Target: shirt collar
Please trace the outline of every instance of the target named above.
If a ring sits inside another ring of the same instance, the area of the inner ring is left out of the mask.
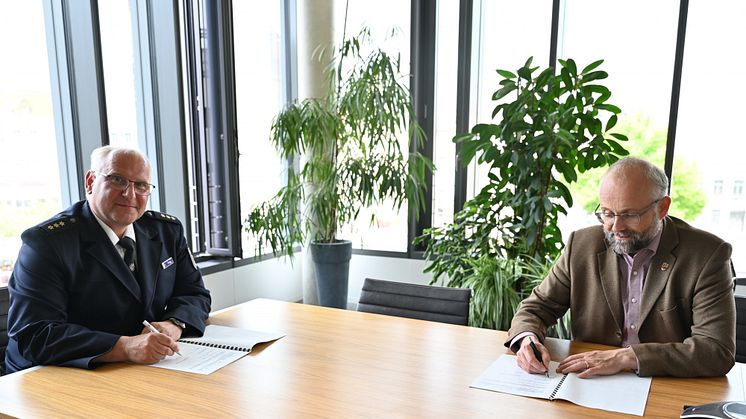
[[[91,212],[96,220],[102,228],[113,245],[117,245],[120,239],[112,229],[104,222],[92,211]],[[127,237],[131,238],[136,243],[136,237],[133,225],[131,224],[126,227],[125,232],[123,237]]]

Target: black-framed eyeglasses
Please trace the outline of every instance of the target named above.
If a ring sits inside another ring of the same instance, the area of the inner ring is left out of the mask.
[[[117,174],[104,174],[93,171],[94,174],[102,176],[109,185],[120,191],[126,191],[131,183],[133,186],[134,194],[142,196],[149,196],[152,192],[155,186],[147,182],[141,181],[133,181]]]
[[[610,225],[614,223],[617,217],[627,225],[633,226],[639,224],[642,216],[653,208],[657,203],[664,198],[658,198],[645,208],[637,212],[624,213],[620,214],[615,214],[614,212],[606,210],[598,211],[600,207],[600,202],[594,211],[594,213],[600,223]]]

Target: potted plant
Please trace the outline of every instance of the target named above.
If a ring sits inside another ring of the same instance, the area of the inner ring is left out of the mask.
[[[564,246],[557,216],[574,203],[566,185],[576,181],[579,173],[612,163],[627,153],[621,143],[628,137],[609,131],[615,126],[620,109],[607,102],[612,93],[598,82],[607,77],[607,73],[598,69],[603,60],[591,63],[579,72],[573,59],[559,60],[561,70],[556,75],[553,67],[537,72],[530,57],[517,72],[496,70],[503,78],[492,99],[498,101],[492,115],[501,119],[496,124],[476,124],[470,133],[456,136],[453,141],[461,145],[460,157],[466,165],[474,160],[489,168],[487,183],[455,216],[453,224],[428,230],[416,240],[426,243],[425,257],[429,263],[425,270],[434,274],[433,283],[441,279],[446,286],[471,287],[474,291],[471,321],[474,326],[507,328],[519,300],[536,285],[536,275],[543,277]]]
[[[432,169],[432,163],[420,153],[401,149],[400,138],[406,134],[418,147],[423,140],[423,130],[416,122],[407,76],[400,74],[400,59],[377,47],[368,52],[370,32],[364,28],[358,35],[344,41],[330,61],[326,71],[329,88],[327,97],[306,99],[289,105],[276,116],[272,124],[270,138],[282,158],[295,159],[296,163],[287,169],[287,183],[273,198],[254,207],[246,218],[245,230],[258,238],[260,253],[263,246],[269,245],[275,255],[293,256],[295,246],[308,240],[316,269],[316,277],[321,305],[344,308],[346,304],[349,262],[351,254],[351,242],[337,238],[339,228],[355,220],[361,208],[389,201],[397,209],[407,202],[411,214],[419,214],[425,198],[425,172]]]

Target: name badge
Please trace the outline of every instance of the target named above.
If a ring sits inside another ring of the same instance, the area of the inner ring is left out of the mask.
[[[165,269],[169,267],[174,264],[173,258],[171,257],[170,257],[161,263],[162,269]]]

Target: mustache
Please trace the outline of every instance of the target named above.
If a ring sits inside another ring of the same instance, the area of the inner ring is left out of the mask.
[[[647,246],[662,229],[662,223],[661,221],[647,230],[641,231],[635,231],[627,229],[619,231],[604,230],[606,241],[609,247],[618,254],[626,254],[633,253]],[[625,236],[627,240],[621,241],[616,237]]]

